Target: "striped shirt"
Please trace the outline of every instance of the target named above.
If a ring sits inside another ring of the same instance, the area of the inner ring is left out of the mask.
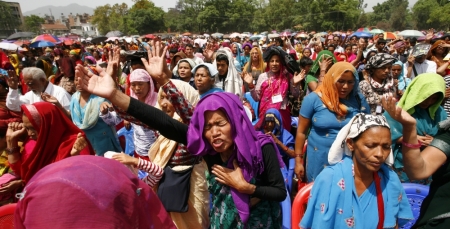
[[[449,117],[450,117],[450,99],[444,99],[444,106],[443,106]],[[446,84],[446,88],[450,88],[450,75],[448,75],[444,77],[445,82]]]
[[[159,166],[149,161],[139,158],[138,169],[139,169],[148,173],[148,175],[142,180],[151,187],[154,187],[161,179],[163,175],[163,169]]]

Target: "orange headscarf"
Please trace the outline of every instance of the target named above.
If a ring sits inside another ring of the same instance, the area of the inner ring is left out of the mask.
[[[337,62],[332,66],[326,74],[321,85],[320,84],[315,91],[319,96],[324,105],[331,111],[336,113],[338,116],[345,117],[347,113],[347,106],[340,102],[339,95],[337,88],[335,84],[346,71],[351,71],[356,76],[356,70],[353,65],[347,62]],[[355,85],[360,86],[356,82],[358,82],[355,76]]]
[[[440,67],[443,63],[437,58],[436,58],[434,53],[433,52],[440,46],[446,44],[446,42],[442,40],[438,40],[433,44],[428,52],[427,57],[428,60],[430,60],[434,61],[437,65],[437,67]],[[444,57],[448,52],[448,50],[449,49],[445,48],[447,51],[445,52],[444,53]]]

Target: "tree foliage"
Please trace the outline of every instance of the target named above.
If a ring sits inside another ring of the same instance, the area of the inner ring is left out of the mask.
[[[42,18],[36,15],[32,15],[28,16],[25,16],[24,19],[24,28],[27,32],[28,31],[36,33],[39,33],[41,26],[41,24],[45,22],[46,21]]]
[[[448,0],[418,0],[411,10],[408,8],[409,0],[386,0],[376,5],[371,9],[366,9],[367,5],[363,0],[231,0],[177,0],[175,6],[166,12],[149,0],[134,0],[131,9],[124,3],[120,4],[99,6],[95,9],[92,22],[98,26],[100,32],[104,34],[112,30],[119,30],[127,34],[143,34],[155,32],[182,32],[209,33],[220,32],[224,33],[239,32],[249,32],[291,29],[298,30],[319,31],[356,29],[362,27],[377,27],[384,30],[393,31],[408,29],[425,29],[429,28],[446,29],[450,26],[450,4]]]
[[[17,19],[13,14],[13,12],[9,4],[3,1],[0,1],[0,25],[0,30],[7,31],[8,31],[8,35],[9,34],[13,33],[16,28],[17,30],[20,25],[20,19]]]

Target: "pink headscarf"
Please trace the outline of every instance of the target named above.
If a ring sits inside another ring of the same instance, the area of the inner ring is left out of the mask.
[[[14,214],[16,228],[105,228],[159,228],[176,229],[176,228],[154,191],[123,165],[114,160],[93,156],[75,156],[51,164],[40,170],[30,181],[22,192]],[[89,174],[89,179],[84,174]]]
[[[153,81],[147,71],[142,69],[135,69],[130,75],[130,83],[135,82],[149,82],[150,88],[145,100],[145,103],[152,106],[155,106],[157,101],[157,94],[154,89],[154,86]],[[130,90],[130,96],[133,98],[138,99],[137,95],[132,91],[134,90]]]

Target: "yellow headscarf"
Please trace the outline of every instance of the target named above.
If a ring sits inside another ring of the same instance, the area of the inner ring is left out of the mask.
[[[19,63],[19,59],[17,54],[11,54],[9,55],[10,59],[10,62],[12,66],[13,66],[15,70],[17,75],[19,75],[19,67],[18,69]]]

